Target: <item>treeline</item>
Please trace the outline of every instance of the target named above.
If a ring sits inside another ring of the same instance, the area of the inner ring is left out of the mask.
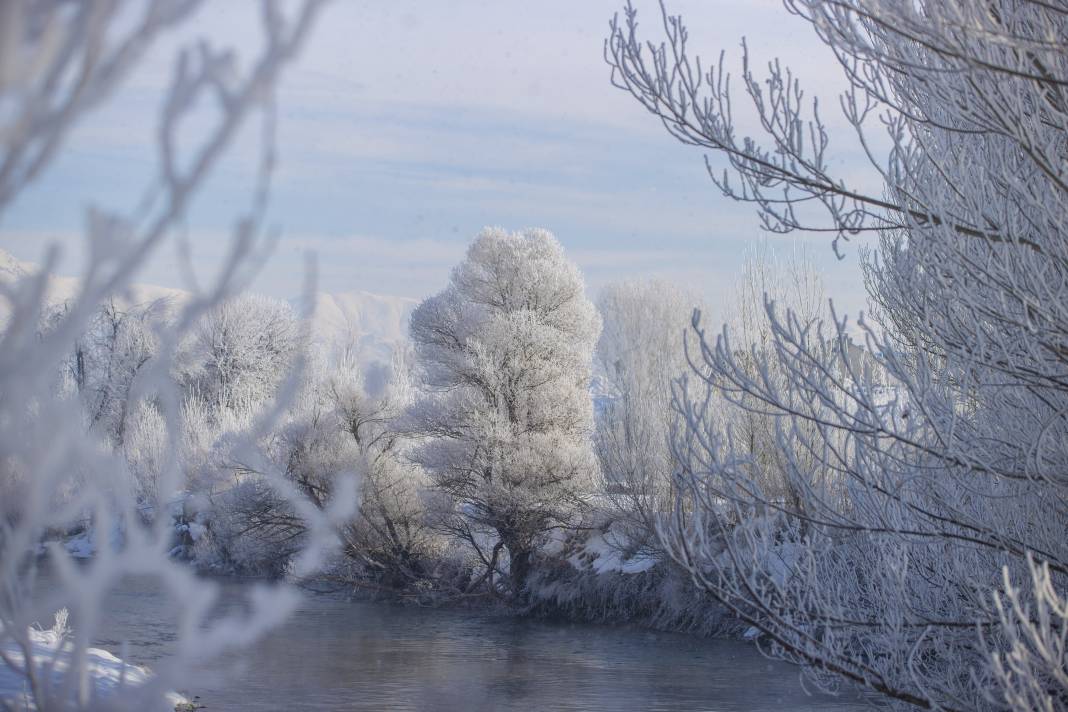
[[[411,342],[398,349],[391,364],[361,364],[343,344],[314,342],[289,304],[260,296],[238,296],[201,315],[173,350],[164,391],[180,393],[179,434],[171,433],[157,394],[139,384],[179,310],[169,302],[121,308],[111,301],[99,310],[64,362],[55,387],[61,398],[80,404],[85,427],[124,460],[146,524],[168,519],[173,527],[171,554],[203,571],[285,578],[306,543],[308,524],[294,502],[308,501],[321,508],[335,500],[339,482],[354,474],[359,487],[352,512],[333,532],[341,546],[311,574],[316,582],[356,592],[436,603],[488,598],[521,611],[586,620],[622,620],[707,634],[755,630],[694,584],[685,565],[675,561],[664,534],[685,494],[685,460],[680,459],[680,389],[694,377],[692,318],[704,308],[700,296],[665,281],[649,280],[609,284],[592,304],[579,271],[549,232],[533,230],[512,234],[492,229],[476,237],[445,290],[423,302],[411,317]],[[804,251],[778,258],[766,242],[751,249],[723,310],[731,315],[738,355],[758,377],[756,356],[768,352],[774,334],[760,317],[766,297],[817,320],[824,312],[822,283]],[[777,418],[745,407],[724,391],[705,394],[706,438],[731,438],[752,461],[754,478],[773,501],[797,503],[805,495],[789,477],[791,457],[777,447]],[[158,483],[165,464],[176,468],[185,480],[178,496],[161,500]],[[52,533],[104,542],[88,511],[78,530]],[[266,432],[256,424],[277,398],[285,405]],[[851,344],[855,365],[878,369],[874,356]],[[715,503],[733,527],[743,520],[722,498]],[[301,497],[279,492],[278,473]],[[68,307],[59,307],[44,323],[60,320]]]
[[[173,554],[206,571],[284,577],[304,545],[306,522],[267,474],[280,472],[308,500],[322,507],[332,500],[338,479],[353,473],[358,481],[358,505],[337,532],[340,554],[319,568],[315,578],[366,592],[435,601],[490,597],[522,610],[598,619],[641,619],[664,626],[712,632],[730,624],[666,556],[655,527],[672,508],[674,458],[669,443],[671,381],[688,370],[682,337],[699,298],[665,282],[625,282],[604,289],[596,306],[588,299],[581,275],[549,232],[486,230],[475,239],[446,290],[422,303],[411,318],[411,342],[398,349],[391,364],[361,364],[343,344],[312,342],[294,310],[283,301],[240,295],[207,312],[189,328],[169,361],[167,390],[180,393],[180,436],[173,437],[156,393],[140,384],[179,310],[173,301],[123,307],[112,300],[99,309],[63,363],[54,388],[60,397],[80,404],[85,428],[123,458],[145,522],[162,517],[174,520]],[[160,470],[174,458],[185,479],[180,497],[160,500]],[[256,433],[257,419],[283,394],[287,404],[268,432]],[[88,512],[81,531],[52,533],[103,541]],[[61,305],[46,317],[42,335],[70,309]],[[746,321],[754,308],[752,289],[738,303]],[[750,259],[752,267],[773,268],[767,254]],[[251,460],[244,442],[254,432],[257,446]]]

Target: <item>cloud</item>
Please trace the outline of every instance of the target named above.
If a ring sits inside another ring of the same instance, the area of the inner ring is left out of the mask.
[[[753,208],[723,199],[707,179],[699,150],[677,144],[631,97],[612,87],[601,54],[608,21],[623,1],[500,3],[478,0],[438,3],[399,0],[389,3],[333,3],[279,89],[279,159],[269,222],[285,235],[255,287],[278,296],[293,296],[300,288],[303,251],[318,253],[321,286],[330,292],[357,289],[419,298],[441,287],[476,231],[488,223],[507,227],[544,226],[554,231],[586,273],[591,289],[611,280],[655,272],[712,292],[727,288],[741,267],[742,245],[760,234]],[[124,87],[71,136],[58,163],[4,216],[0,244],[24,259],[40,259],[40,245],[53,236],[69,247],[73,272],[81,246],[78,230],[87,202],[126,211],[135,206],[154,170],[153,144],[159,95],[169,80],[174,52],[192,37],[203,33],[249,59],[259,43],[255,3],[205,3],[192,26],[167,38],[142,63]],[[723,47],[737,69],[740,37],[748,32],[755,67],[778,55],[827,100],[842,84],[834,59],[804,24],[784,11],[777,0],[670,0],[669,9],[687,17],[692,47],[713,60]],[[251,124],[200,195],[188,217],[197,269],[209,275],[225,250],[227,227],[248,199],[249,176],[255,165],[258,125]],[[822,264],[854,304],[860,281],[855,259],[845,265],[828,258]],[[147,269],[143,279],[175,287],[174,251],[167,249]],[[660,22],[657,2],[640,0],[641,26],[654,33]],[[843,173],[860,181],[867,176],[854,152],[840,153]],[[829,256],[825,237],[814,241]],[[739,127],[739,133],[757,133],[751,125]]]

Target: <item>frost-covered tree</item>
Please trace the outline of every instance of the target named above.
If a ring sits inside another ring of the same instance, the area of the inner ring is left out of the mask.
[[[129,414],[128,409],[137,375],[153,356],[158,346],[152,328],[166,317],[167,304],[162,302],[124,309],[110,299],[97,312],[88,328],[77,341],[64,375],[82,398],[89,427],[97,428],[119,446],[123,444]],[[64,306],[50,320],[58,320],[68,307]]]
[[[334,358],[319,349],[306,371],[303,385],[281,422],[267,439],[273,462],[298,491],[317,506],[326,507],[347,473],[358,475],[360,487],[354,513],[339,529],[346,561],[334,562],[329,573],[355,585],[368,584],[397,591],[426,578],[441,538],[430,526],[423,497],[428,482],[425,473],[405,456],[406,438],[397,425],[411,397],[401,357],[391,367],[380,363],[364,369],[350,353]],[[251,571],[282,573],[300,549],[308,527],[289,501],[277,494],[260,474],[239,462],[230,462],[231,479],[212,496],[218,518],[212,522],[215,555],[230,566]]]
[[[48,312],[47,285],[57,262],[57,248],[47,253],[42,269],[0,289],[10,315],[0,335],[0,655],[0,662],[24,682],[18,690],[0,690],[0,705],[22,709],[174,709],[166,691],[182,683],[184,671],[221,651],[248,643],[285,617],[295,601],[291,590],[255,589],[245,612],[217,617],[217,587],[170,557],[173,530],[167,516],[145,522],[124,453],[94,428],[87,429],[80,401],[57,392],[54,381],[85,334],[92,333],[100,306],[123,297],[136,272],[183,222],[195,194],[239,128],[252,116],[272,116],[272,87],[309,32],[321,3],[310,0],[283,8],[264,1],[259,27],[263,41],[239,68],[235,52],[203,40],[182,50],[160,104],[158,174],[135,216],[124,216],[95,207],[88,212],[86,263],[77,298],[42,332],[40,325]],[[188,19],[200,3],[179,1],[59,3],[13,0],[0,6],[0,214],[51,163],[72,128],[131,72],[157,37]],[[182,434],[181,395],[170,376],[178,346],[202,316],[246,284],[258,262],[249,255],[257,240],[274,155],[268,130],[252,207],[236,224],[230,252],[216,279],[191,295],[166,328],[153,326],[154,356],[141,364],[125,398],[131,414],[149,392],[161,420],[166,447],[155,447],[158,505],[179,496],[185,478],[177,455]],[[125,674],[108,690],[97,678],[89,644],[98,635],[99,613],[110,590],[130,574],[156,576],[170,595],[179,630],[174,655],[156,665],[155,675]],[[343,506],[320,511],[275,476],[271,481],[312,525],[304,568],[312,567],[345,512]],[[94,559],[78,567],[58,543],[46,540],[89,519],[99,535]],[[257,441],[273,423],[293,386],[289,377],[274,405],[263,409],[252,431],[228,444],[250,461],[259,458]],[[64,608],[70,609],[73,633],[60,624],[51,636],[30,628]],[[196,107],[212,106],[213,121],[192,132],[186,123]],[[47,582],[40,575],[42,543],[54,576]],[[115,355],[138,352],[118,339]]]
[[[767,239],[746,246],[742,270],[726,303],[727,325],[732,353],[738,364],[752,378],[761,378],[781,389],[789,387],[788,376],[768,359],[774,349],[775,336],[766,314],[769,308],[777,314],[791,313],[806,325],[827,315],[822,281],[807,251],[796,246],[784,254],[774,250]],[[706,428],[731,441],[731,448],[747,456],[750,480],[759,485],[762,498],[800,508],[804,497],[788,475],[793,459],[810,460],[811,456],[805,450],[802,438],[791,437],[780,439],[778,429],[780,421],[776,414],[765,412],[760,403],[745,392],[736,389],[727,396],[732,384],[724,379],[716,381],[714,372],[697,367],[715,386],[702,394],[708,402],[701,404]],[[862,358],[863,350],[847,342],[845,346],[852,358]]]
[[[598,409],[595,446],[609,498],[624,523],[626,541],[619,544],[635,551],[655,546],[655,527],[658,516],[672,507],[672,476],[676,468],[670,442],[671,425],[676,417],[671,401],[671,382],[689,371],[683,340],[693,311],[703,303],[698,296],[664,280],[625,281],[604,287],[596,302],[604,325],[595,353],[598,377],[602,378],[605,392]]]
[[[424,301],[412,315],[410,331],[428,395],[411,410],[411,426],[427,440],[413,452],[413,458],[428,470],[433,487],[447,497],[448,507],[442,514],[442,525],[474,547],[490,578],[497,574],[502,548],[508,553],[508,574],[514,592],[521,591],[535,554],[550,531],[571,525],[593,487],[597,465],[591,449],[592,405],[589,390],[592,354],[601,326],[595,308],[585,296],[582,277],[553,235],[541,229],[511,233],[489,228],[477,236],[444,291]]]
[[[338,416],[342,431],[356,451],[361,485],[359,510],[351,523],[343,529],[344,551],[356,565],[357,576],[395,591],[433,579],[433,568],[445,554],[442,536],[432,528],[427,503],[429,481],[426,472],[407,457],[411,442],[402,429],[404,415],[414,394],[410,381],[408,349],[397,353],[389,366],[380,363],[376,368],[360,369],[350,355],[324,383],[324,389]]]
[[[288,496],[274,488],[270,473],[280,473],[285,482],[316,508],[323,508],[332,500],[339,482],[356,469],[357,453],[346,438],[321,388],[315,356],[306,361],[301,381],[289,404],[268,432],[263,433],[259,441],[265,457],[253,462],[226,446],[227,439],[253,430],[258,409],[241,400],[224,407],[219,400],[201,398],[194,390],[184,407],[190,470],[201,475],[191,482],[191,491],[208,495],[192,501],[201,508],[188,507],[188,517],[206,528],[205,536],[194,545],[190,553],[199,564],[256,575],[283,577],[304,546],[309,525]]]
[[[694,364],[699,387],[675,392],[686,426],[677,433],[683,495],[665,532],[671,551],[702,586],[763,632],[771,651],[800,663],[828,686],[845,677],[879,691],[896,703],[936,709],[1061,709],[1068,700],[1064,671],[1065,590],[1068,586],[1068,390],[1064,378],[1068,345],[1068,243],[1063,239],[1068,203],[1064,158],[1068,145],[1068,15],[1059,4],[1030,0],[995,1],[787,0],[787,8],[810,24],[837,57],[849,85],[840,102],[851,131],[833,137],[795,75],[775,61],[761,77],[746,53],[741,83],[730,83],[723,61],[702,64],[690,55],[683,21],[664,12],[664,43],[640,43],[634,9],[615,22],[605,50],[615,81],[661,120],[674,137],[726,158],[727,171],[709,171],[725,195],[755,204],[765,228],[775,231],[813,230],[836,235],[836,244],[862,232],[879,236],[866,272],[881,324],[864,325],[867,352],[879,355],[878,370],[852,355],[844,318],[824,323],[767,308],[771,339],[765,354],[741,354],[729,329],[714,339],[695,318]],[[782,459],[796,501],[782,501],[761,488],[744,448],[708,426],[707,392],[725,393],[739,406],[773,418],[778,451],[809,454]],[[834,168],[835,148],[856,135],[882,189],[870,193]],[[739,85],[755,110],[759,136],[747,136],[734,121]]]
[[[207,313],[197,324],[178,361],[178,381],[192,397],[200,398],[211,411],[236,410],[258,405],[272,398],[278,386],[290,368],[300,348],[297,318],[289,304],[272,298],[251,294],[237,296]]]

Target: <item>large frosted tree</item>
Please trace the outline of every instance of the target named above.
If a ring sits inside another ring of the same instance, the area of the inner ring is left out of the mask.
[[[703,62],[690,53],[685,23],[664,11],[661,38],[644,43],[632,6],[614,24],[605,51],[616,82],[659,119],[676,139],[711,151],[710,174],[725,195],[754,204],[765,227],[776,232],[819,231],[845,240],[866,232],[879,240],[866,273],[882,324],[864,324],[871,359],[854,357],[844,319],[825,326],[768,303],[768,346],[744,352],[730,330],[714,337],[695,318],[695,380],[773,423],[782,477],[793,496],[784,499],[761,485],[744,444],[717,431],[706,388],[676,391],[684,426],[676,435],[681,492],[672,526],[664,527],[669,550],[702,587],[759,628],[773,652],[805,665],[823,683],[846,677],[881,693],[898,704],[935,709],[1064,709],[1068,696],[1068,311],[1068,168],[1068,15],[1062,3],[1027,0],[786,0],[787,9],[808,22],[835,54],[849,84],[839,103],[850,130],[834,135],[821,114],[824,105],[806,99],[797,77],[776,61],[762,76],[747,52],[740,82],[730,82],[723,61]],[[866,191],[856,172],[835,168],[842,142],[858,136],[880,190]],[[740,90],[759,120],[751,137],[735,121]]]
[[[592,405],[588,389],[593,349],[600,331],[600,318],[585,294],[580,270],[566,259],[558,241],[546,230],[527,230],[513,234],[489,228],[476,237],[445,290],[423,302],[412,315],[411,333],[428,394],[412,411],[413,426],[428,439],[413,455],[431,474],[433,487],[445,497],[442,525],[471,544],[486,566],[485,581],[492,578],[506,550],[512,590],[520,592],[539,545],[551,530],[568,526],[582,507],[597,468],[591,449]]]

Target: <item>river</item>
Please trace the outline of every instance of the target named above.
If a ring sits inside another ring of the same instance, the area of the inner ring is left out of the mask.
[[[634,628],[527,620],[496,613],[451,609],[431,609],[385,603],[352,602],[335,597],[309,594],[289,621],[248,650],[205,667],[183,693],[197,696],[207,710],[590,710],[840,711],[866,709],[858,700],[806,695],[795,667],[765,659],[752,645],[741,641],[711,640]],[[166,655],[174,640],[174,622],[168,617],[166,599],[153,582],[130,580],[111,595],[102,628],[108,635],[96,643],[139,664],[151,665]]]

